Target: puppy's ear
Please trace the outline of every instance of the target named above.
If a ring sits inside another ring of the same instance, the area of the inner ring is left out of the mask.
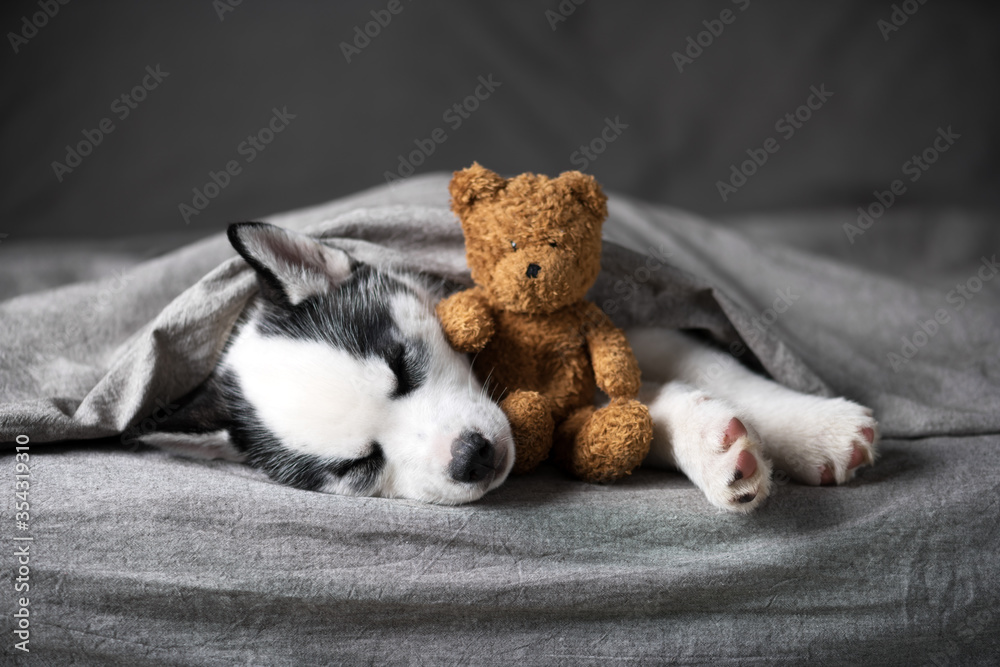
[[[469,212],[477,201],[491,199],[507,185],[507,180],[496,173],[481,166],[478,162],[474,162],[472,166],[454,173],[449,185],[449,191],[452,198],[451,207],[454,213],[462,218]]]
[[[353,261],[345,252],[325,246],[313,238],[266,223],[257,222],[233,223],[228,229],[228,238],[236,251],[256,270],[264,297],[281,305],[296,305],[311,296],[325,292],[338,285],[350,276],[353,268]]]
[[[607,198],[596,180],[593,176],[577,171],[569,171],[561,173],[558,178],[569,190],[573,196],[587,209],[603,221],[607,216]]]

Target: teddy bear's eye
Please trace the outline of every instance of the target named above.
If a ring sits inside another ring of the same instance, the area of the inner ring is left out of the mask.
[[[554,248],[558,246],[557,242],[553,241],[550,241],[548,244],[549,246]]]
[[[517,243],[514,241],[510,241],[511,248],[516,251],[517,249]]]

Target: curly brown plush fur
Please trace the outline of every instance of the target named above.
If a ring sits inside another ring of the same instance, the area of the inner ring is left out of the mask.
[[[452,208],[461,221],[465,236],[467,260],[476,286],[441,301],[437,310],[446,334],[456,350],[478,353],[474,363],[478,374],[498,395],[512,426],[516,444],[515,473],[529,472],[548,456],[555,442],[555,458],[575,475],[589,481],[606,482],[630,473],[646,456],[652,436],[652,423],[647,408],[635,400],[640,384],[639,368],[626,338],[598,307],[582,299],[600,272],[601,226],[607,214],[606,198],[594,178],[579,172],[566,172],[555,178],[526,173],[508,180],[477,164],[455,173],[450,185]],[[598,410],[592,405],[597,386],[612,398],[608,405]]]

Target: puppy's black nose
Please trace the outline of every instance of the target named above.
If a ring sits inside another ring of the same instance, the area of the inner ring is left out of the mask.
[[[541,268],[540,266],[534,263],[528,265],[526,273],[527,277],[532,278],[536,278]]]
[[[452,458],[448,470],[452,479],[462,482],[478,482],[495,475],[494,460],[494,445],[478,432],[468,431],[461,434],[453,443],[451,447]]]

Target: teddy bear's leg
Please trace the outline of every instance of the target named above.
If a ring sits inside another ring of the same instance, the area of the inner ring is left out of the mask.
[[[617,398],[604,407],[598,408],[587,406],[571,414],[557,429],[557,460],[575,476],[590,482],[610,482],[630,473],[641,464],[648,453],[653,431],[653,425],[648,409],[636,400]]]
[[[552,416],[553,404],[548,398],[538,392],[518,390],[508,395],[501,403],[501,407],[510,422],[515,444],[515,462],[511,472],[518,474],[530,472],[549,456],[553,441],[554,421]]]

